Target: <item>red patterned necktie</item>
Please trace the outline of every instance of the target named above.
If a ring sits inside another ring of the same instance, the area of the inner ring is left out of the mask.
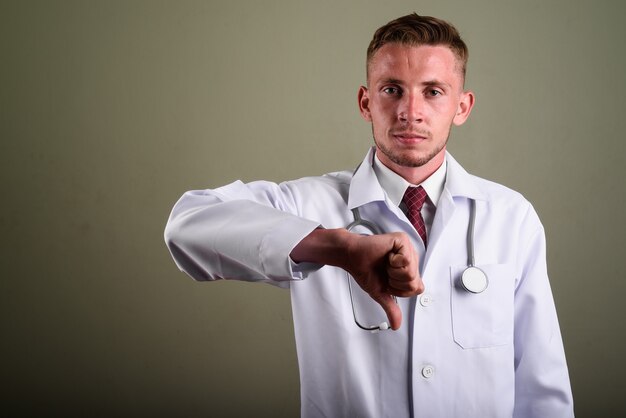
[[[422,207],[427,197],[427,194],[421,185],[417,187],[410,187],[406,190],[403,201],[407,207],[407,217],[423,240],[425,249],[427,245],[427,238],[425,224],[421,212]]]

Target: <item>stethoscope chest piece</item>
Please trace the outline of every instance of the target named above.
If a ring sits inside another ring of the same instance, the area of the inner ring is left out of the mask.
[[[462,273],[461,280],[461,284],[463,288],[469,292],[477,294],[483,292],[488,286],[488,279],[486,274],[480,269],[474,266],[470,266]]]

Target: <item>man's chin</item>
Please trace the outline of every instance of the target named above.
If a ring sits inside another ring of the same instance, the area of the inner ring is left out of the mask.
[[[416,151],[396,152],[387,152],[384,150],[377,148],[379,158],[382,161],[386,160],[389,162],[401,167],[412,168],[416,168],[421,167],[428,163],[436,155],[431,155]],[[380,158],[382,153],[385,158]]]

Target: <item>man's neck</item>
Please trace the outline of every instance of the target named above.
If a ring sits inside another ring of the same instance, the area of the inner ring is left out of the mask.
[[[376,149],[376,152],[380,162],[410,183],[414,185],[418,185],[428,178],[441,166],[445,159],[445,147],[434,157],[424,165],[417,167],[410,167],[402,166],[391,161],[381,152]]]
[[[435,172],[422,182],[417,184],[408,182],[403,178],[383,164],[376,155],[373,162],[374,171],[381,186],[392,204],[398,206],[402,200],[407,188],[411,186],[421,185],[427,193],[431,203],[436,206],[443,191],[446,178],[446,164],[445,157],[443,162]]]

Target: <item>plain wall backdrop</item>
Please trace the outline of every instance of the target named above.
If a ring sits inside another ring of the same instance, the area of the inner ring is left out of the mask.
[[[185,190],[216,187],[238,179],[278,181],[355,167],[372,142],[370,128],[358,115],[356,91],[364,81],[365,50],[375,29],[394,18],[411,12],[442,17],[456,25],[471,49],[466,86],[477,94],[477,104],[466,125],[453,131],[448,148],[470,172],[500,182],[523,193],[534,204],[547,230],[549,271],[565,344],[578,417],[617,416],[625,412],[623,389],[626,303],[624,203],[626,119],[623,115],[626,81],[624,3],[618,0],[494,1],[358,1],[14,1],[0,1],[0,162],[2,201],[0,212],[1,406],[7,416],[293,417],[299,415],[299,383],[288,292],[264,285],[226,282],[196,283],[178,271],[164,246],[163,229],[172,205]]]

